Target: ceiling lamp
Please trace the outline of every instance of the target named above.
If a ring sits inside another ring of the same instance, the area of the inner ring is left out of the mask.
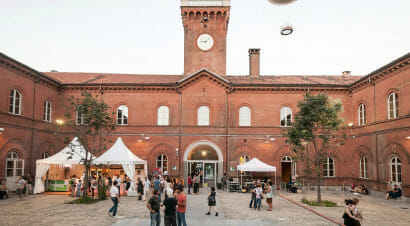
[[[289,35],[293,33],[293,26],[291,25],[285,25],[281,26],[280,34],[283,35]]]
[[[296,1],[297,0],[268,0],[270,3],[278,5],[284,5],[289,4]]]

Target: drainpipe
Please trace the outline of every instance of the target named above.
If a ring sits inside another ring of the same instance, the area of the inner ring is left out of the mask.
[[[180,105],[179,112],[179,134],[178,138],[179,142],[178,147],[178,173],[181,178],[181,162],[183,159],[181,161],[182,150],[182,144],[181,146],[182,138],[181,134],[182,132],[182,93],[177,89],[179,88],[175,87],[176,91],[179,95],[179,107]]]
[[[376,173],[376,177],[377,187],[380,181],[379,174],[379,153],[378,137],[377,128],[377,124],[375,124],[375,132],[376,130],[375,137],[375,145],[376,151],[375,155]],[[370,76],[369,79],[369,83],[372,82],[373,84],[374,90],[373,98],[374,106],[374,119],[375,123],[377,120],[376,115],[377,117],[377,110],[376,112],[377,106],[376,108],[377,103],[376,98],[376,85],[374,81],[373,82],[371,80]]]
[[[33,158],[34,142],[34,131],[35,115],[36,97],[36,90],[37,78],[34,78],[33,83],[33,100],[32,111],[32,115],[31,122],[32,120],[31,131],[31,141],[30,154],[29,171],[31,175],[33,175],[32,172],[33,168],[32,170],[33,163],[32,165]]]

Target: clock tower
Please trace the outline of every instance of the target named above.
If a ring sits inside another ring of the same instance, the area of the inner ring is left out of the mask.
[[[226,38],[230,12],[230,0],[181,0],[181,12],[184,29],[184,74],[189,75],[204,68],[218,75],[226,75]]]

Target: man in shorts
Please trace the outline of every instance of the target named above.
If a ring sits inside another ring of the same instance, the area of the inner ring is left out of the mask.
[[[21,175],[18,180],[15,182],[17,185],[17,187],[16,192],[18,196],[17,201],[22,200],[23,194],[23,190],[26,184],[26,182]]]

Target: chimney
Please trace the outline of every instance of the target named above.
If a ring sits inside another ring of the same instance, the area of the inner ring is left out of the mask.
[[[342,74],[344,77],[348,77],[351,76],[351,71],[343,71]]]
[[[260,73],[260,49],[249,49],[249,75],[253,77],[259,77]]]

